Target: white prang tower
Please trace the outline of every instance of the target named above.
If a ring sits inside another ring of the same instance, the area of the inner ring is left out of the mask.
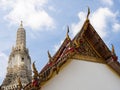
[[[15,47],[12,47],[12,52],[10,54],[8,64],[6,77],[3,82],[1,86],[2,89],[5,90],[17,90],[18,86],[18,78],[20,78],[22,85],[23,86],[24,86],[30,82],[32,78],[31,62],[31,58],[30,58],[28,49],[26,47],[26,33],[24,27],[23,29],[22,20],[20,26],[17,31],[17,36],[16,43]]]

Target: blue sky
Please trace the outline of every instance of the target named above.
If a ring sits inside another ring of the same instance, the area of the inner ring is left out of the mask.
[[[111,44],[114,44],[116,53],[119,58],[120,56],[120,52],[119,54],[120,48],[120,41],[119,37],[120,31],[120,10],[119,6],[120,4],[120,0],[70,0],[66,0],[62,1],[58,0],[0,0],[0,68],[0,83],[2,83],[2,81],[5,76],[8,59],[12,46],[15,45],[16,37],[16,32],[20,24],[21,19],[23,22],[24,27],[26,31],[27,37],[27,48],[29,48],[29,51],[32,61],[36,61],[36,65],[39,71],[40,71],[42,67],[46,64],[48,60],[47,51],[49,50],[52,56],[54,54],[64,39],[66,34],[66,28],[68,24],[70,28],[70,36],[72,39],[81,28],[82,25],[85,20],[87,12],[87,7],[89,6],[91,10],[91,13],[89,18],[91,23],[102,38],[111,50]]]

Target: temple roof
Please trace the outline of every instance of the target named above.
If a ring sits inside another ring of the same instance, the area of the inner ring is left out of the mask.
[[[89,57],[87,58],[89,59],[85,58],[87,61],[90,61],[98,63],[103,63],[109,66],[120,76],[120,64],[117,59],[118,59],[116,55],[111,53],[114,51],[115,54],[115,50],[112,49],[112,51],[110,50],[95,30],[91,24],[88,18],[90,13],[90,11],[88,8],[88,12],[87,17],[81,29],[73,39],[73,40],[70,39],[68,33],[69,31],[67,33],[66,37],[63,42],[62,44],[56,53],[55,53],[52,58],[51,55],[49,55],[52,60],[49,60],[49,61],[44,67],[39,74],[39,78],[40,84],[41,86],[50,79],[57,74],[58,74],[61,68],[65,63],[69,62],[68,60],[76,58],[79,59],[80,56],[80,60],[81,59],[85,57]],[[96,60],[94,59],[95,57],[96,59]],[[26,87],[27,88],[29,85]],[[67,29],[69,30],[69,28]]]
[[[85,40],[86,38],[88,42],[89,40],[90,46],[91,44],[93,48],[94,46],[94,48],[97,52],[97,54],[98,52],[100,56],[106,60],[111,57],[111,52],[108,48],[107,46],[98,34],[93,27],[88,19],[84,22],[84,24],[82,28],[78,34],[74,37],[73,42],[77,40],[81,37],[85,38]]]

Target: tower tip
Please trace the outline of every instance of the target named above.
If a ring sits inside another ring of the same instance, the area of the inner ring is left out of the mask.
[[[23,21],[21,19],[20,27],[18,28],[23,28]]]

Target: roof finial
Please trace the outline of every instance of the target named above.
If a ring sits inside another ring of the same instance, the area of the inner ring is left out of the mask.
[[[52,60],[51,54],[49,53],[49,49],[48,52],[49,62],[53,61]]]
[[[34,73],[33,77],[36,78],[39,76],[38,72],[35,65],[35,60],[32,65],[33,73]]]
[[[115,53],[114,45],[112,43],[112,51],[111,51],[113,55],[117,55]]]
[[[90,12],[90,8],[88,7],[87,19],[88,19]]]
[[[69,34],[69,26],[67,26],[67,29],[66,38],[70,39],[68,32]]]
[[[23,21],[21,21],[20,26],[20,28],[23,28]]]

